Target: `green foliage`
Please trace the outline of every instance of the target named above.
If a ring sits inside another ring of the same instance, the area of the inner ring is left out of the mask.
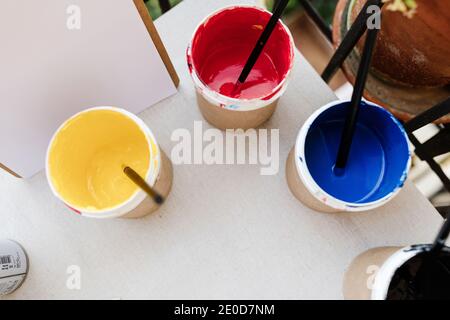
[[[333,18],[335,9],[337,4],[337,0],[312,0],[312,3],[326,22],[331,25]]]
[[[337,0],[311,0],[312,4],[318,11],[327,23],[331,24],[334,12],[336,6]],[[148,9],[153,19],[155,19],[161,15],[161,11],[157,0],[148,0],[146,3]],[[287,14],[295,10],[299,10],[300,4],[298,0],[290,0],[284,14]],[[266,0],[267,6],[272,11],[274,4],[275,0]],[[183,0],[169,0],[173,7],[174,6]],[[413,0],[403,0],[406,1],[415,1]],[[210,1],[215,1],[213,0],[207,0]]]
[[[311,0],[312,5],[314,6],[327,23],[331,24],[333,17],[334,11],[338,0]],[[298,0],[290,0],[286,9],[285,14],[288,14],[294,10],[300,9],[300,4]],[[275,0],[266,0],[268,9],[272,11]]]
[[[288,3],[288,4],[284,13],[286,14],[290,12],[295,9],[298,5],[298,1],[296,0],[290,0]],[[275,8],[274,7],[275,0],[266,0],[266,4],[267,8],[271,11]]]
[[[148,9],[151,16],[154,20],[160,16],[161,14],[161,10],[159,6],[158,0],[148,0],[146,3],[147,9]],[[182,1],[183,0],[170,0],[172,7],[176,5]]]
[[[406,0],[404,1],[406,6],[410,9],[413,9],[417,7],[417,2],[416,4],[415,0]]]
[[[397,11],[401,12],[406,16],[410,18],[412,18],[414,15],[417,8],[417,4],[415,0],[383,0],[383,2],[387,3],[387,9],[393,11]]]

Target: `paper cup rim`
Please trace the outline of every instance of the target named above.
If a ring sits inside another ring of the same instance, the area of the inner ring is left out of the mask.
[[[359,212],[371,210],[381,206],[395,197],[403,187],[410,169],[411,163],[411,149],[408,141],[408,137],[404,129],[398,120],[393,117],[387,110],[380,106],[366,100],[363,100],[366,104],[380,109],[391,117],[392,121],[397,125],[404,138],[407,145],[409,155],[407,163],[405,167],[403,175],[395,189],[378,200],[364,203],[355,203],[341,200],[333,196],[321,188],[313,178],[308,168],[305,158],[305,143],[307,135],[311,126],[318,116],[330,108],[350,101],[336,100],[323,106],[314,112],[305,122],[301,128],[297,137],[294,151],[297,174],[310,193],[319,201],[332,208],[340,211]]]
[[[395,252],[384,261],[377,273],[375,277],[372,289],[371,296],[371,300],[386,300],[389,288],[393,277],[398,269],[415,256],[419,254],[427,251],[431,248],[431,244],[424,244],[418,245],[407,246],[400,249]],[[446,246],[444,250],[450,252],[449,248]]]
[[[250,8],[255,9],[267,14],[272,15],[272,13],[265,9],[255,5],[232,5],[221,8],[214,11],[204,18],[195,28],[188,46],[186,53],[187,60],[189,67],[189,72],[196,88],[209,102],[219,108],[223,108],[234,111],[250,111],[262,108],[270,104],[279,98],[285,91],[291,76],[295,61],[295,46],[292,34],[289,29],[281,19],[278,21],[288,35],[290,46],[290,54],[291,60],[286,74],[280,83],[269,93],[261,97],[249,99],[241,99],[229,97],[213,90],[206,84],[203,81],[198,74],[192,59],[192,42],[200,27],[206,23],[210,19],[223,11],[238,8]]]
[[[79,207],[70,203],[61,196],[54,186],[51,178],[49,164],[49,159],[54,140],[67,123],[81,115],[81,114],[99,110],[107,110],[120,113],[135,122],[136,124],[144,134],[146,139],[150,154],[149,168],[148,168],[145,180],[152,186],[154,185],[160,172],[161,166],[161,151],[157,142],[150,128],[138,117],[132,113],[124,109],[110,106],[99,106],[83,110],[75,114],[63,122],[54,133],[47,148],[46,159],[46,175],[48,183],[53,194],[64,203],[72,209],[77,211],[81,215],[86,217],[102,219],[122,217],[137,207],[146,197],[146,193],[139,188],[124,202],[116,206],[100,210],[91,210]],[[156,169],[154,166],[152,140],[157,149],[157,153],[156,157],[158,165]]]

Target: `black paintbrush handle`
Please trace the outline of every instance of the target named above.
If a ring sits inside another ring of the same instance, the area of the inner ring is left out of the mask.
[[[289,0],[280,0],[277,5],[273,13],[271,18],[262,33],[257,43],[247,61],[239,77],[238,82],[243,83],[245,82],[247,78],[257,61],[266,44],[272,33],[281,15],[288,4]]]
[[[450,217],[447,217],[447,218],[439,232],[439,233],[434,242],[431,248],[430,252],[434,254],[435,254],[442,250],[442,249],[445,245],[445,244],[450,232]]]
[[[336,165],[337,168],[343,168],[346,166],[356,126],[359,109],[365,86],[371,62],[374,47],[375,47],[378,31],[378,29],[368,30],[363,52],[358,70],[352,97],[349,108],[349,114],[346,119],[337,156]]]
[[[158,204],[162,204],[164,202],[164,198],[155,191],[138,173],[131,168],[129,167],[125,167],[124,169],[124,173],[140,188]]]

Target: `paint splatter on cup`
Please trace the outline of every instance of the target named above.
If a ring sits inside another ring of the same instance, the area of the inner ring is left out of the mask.
[[[292,36],[288,28],[280,20],[255,65],[244,84],[236,85],[239,76],[258,39],[271,16],[270,12],[254,6],[232,6],[220,10],[212,14],[202,21],[195,31],[191,42],[187,50],[187,60],[189,68],[197,93],[198,104],[201,112],[206,120],[213,125],[221,129],[252,128],[259,126],[270,118],[276,109],[278,100],[286,90],[294,61],[294,44]]]
[[[437,259],[426,263],[424,259],[426,252],[430,250],[431,245],[414,245],[405,247],[380,247],[367,250],[356,257],[351,263],[344,276],[343,291],[344,298],[350,300],[406,300],[429,299],[450,299],[450,294],[448,287],[450,276],[448,269],[450,265],[450,247],[445,247]]]
[[[291,191],[296,197],[306,205],[315,210],[324,212],[363,211],[374,209],[390,201],[401,189],[406,179],[410,166],[410,151],[407,135],[402,126],[391,113],[379,106],[368,102],[361,102],[358,121],[347,165],[343,173],[336,173],[334,167],[346,116],[348,111],[349,102],[335,101],[324,106],[312,114],[307,120],[299,132],[295,146],[291,151],[287,161],[286,170],[286,178]]]
[[[172,166],[169,159],[160,148],[153,134],[144,122],[132,113],[122,109],[111,107],[98,107],[83,111],[73,116],[62,125],[53,136],[47,151],[46,170],[48,182],[54,194],[70,208],[77,213],[84,216],[94,218],[137,218],[142,217],[156,210],[159,206],[151,199],[128,178],[123,171],[125,166],[129,166],[145,178],[146,182],[164,197],[169,194],[172,183]]]

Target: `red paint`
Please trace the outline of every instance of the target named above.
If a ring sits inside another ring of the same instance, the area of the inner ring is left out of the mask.
[[[187,59],[188,67],[190,73],[192,73],[193,69],[192,65],[192,61],[190,55],[188,53],[189,50],[187,49],[186,55]]]
[[[69,209],[78,214],[81,215],[81,212],[77,210],[65,203],[65,204]]]
[[[210,18],[199,28],[194,36],[192,48],[192,62],[201,80],[213,90],[234,98],[250,99],[257,98],[265,98],[273,95],[273,91],[287,75],[293,59],[293,51],[291,39],[281,23],[278,24],[265,47],[255,66],[244,84],[236,85],[237,80],[243,68],[259,37],[270,18],[271,14],[258,8],[248,7],[235,7],[220,12]]]

